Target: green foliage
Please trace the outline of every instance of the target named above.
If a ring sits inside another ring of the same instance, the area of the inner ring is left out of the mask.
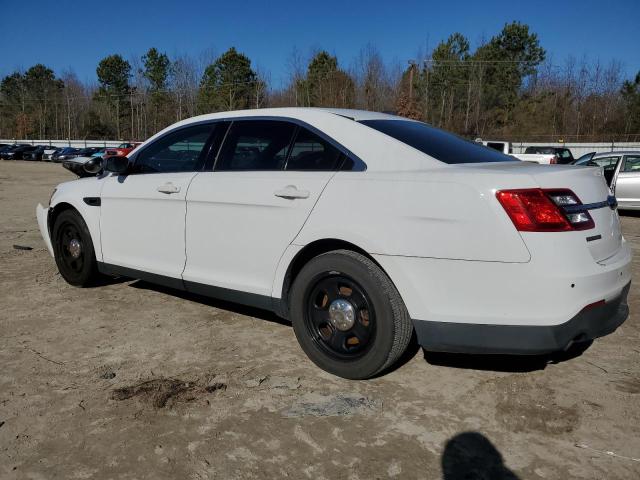
[[[218,58],[215,62],[206,68],[200,84],[200,109],[205,112],[225,110],[244,109],[256,104],[256,92],[262,91],[263,87],[251,65],[250,59],[232,47]]]
[[[307,106],[324,106],[345,107],[347,108],[352,106],[355,98],[355,84],[349,75],[338,67],[338,62],[336,57],[331,55],[325,51],[320,51],[313,57],[308,66],[306,77],[298,81],[297,89],[303,93],[303,104]]]
[[[51,104],[60,100],[60,92],[64,87],[64,83],[55,77],[54,72],[49,68],[41,64],[36,64],[30,68],[23,74],[16,72],[4,78],[0,84],[0,92],[3,98],[3,102],[7,109],[4,115],[15,120],[6,126],[14,132],[17,137],[27,137],[32,134],[36,134],[41,137],[45,136],[51,119]]]
[[[504,25],[503,30],[475,52],[473,59],[480,65],[478,70],[483,76],[483,95],[484,107],[489,110],[488,115],[493,122],[500,126],[506,125],[510,121],[510,116],[515,109],[519,94],[525,79],[536,72],[537,67],[545,60],[546,52],[540,45],[537,34],[530,32],[528,25],[517,22]]]
[[[101,94],[111,96],[120,96],[125,95],[130,92],[129,85],[129,79],[131,75],[131,66],[120,54],[115,54],[104,58],[100,61],[96,70],[97,75],[100,86]]]
[[[636,132],[640,131],[640,72],[638,72],[634,80],[635,81],[625,81],[621,89],[621,95],[625,105],[626,117],[625,128],[626,132]]]
[[[146,54],[141,58],[144,65],[144,70],[143,75],[149,82],[151,92],[163,91],[166,89],[171,65],[170,61],[167,55],[159,52],[156,48],[150,48]]]

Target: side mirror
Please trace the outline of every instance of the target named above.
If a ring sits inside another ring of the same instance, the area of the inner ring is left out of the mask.
[[[84,170],[88,173],[94,175],[100,172],[104,167],[104,160],[100,157],[94,157],[86,162],[83,166]]]
[[[119,175],[125,174],[129,168],[129,158],[122,156],[110,156],[105,158],[104,171],[115,173]]]

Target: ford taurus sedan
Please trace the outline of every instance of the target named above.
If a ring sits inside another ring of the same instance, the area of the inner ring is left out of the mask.
[[[62,276],[72,285],[83,287],[94,283],[100,275],[125,276],[270,310],[291,321],[301,348],[316,365],[336,375],[354,379],[370,378],[390,368],[404,352],[413,334],[426,350],[453,352],[536,354],[551,352],[613,332],[628,316],[626,298],[630,285],[630,251],[621,233],[615,202],[599,168],[537,165],[520,161],[417,121],[379,113],[348,110],[283,108],[219,113],[190,118],[161,131],[125,157],[112,157],[89,162],[97,175],[58,185],[47,207],[37,206],[39,228]]]

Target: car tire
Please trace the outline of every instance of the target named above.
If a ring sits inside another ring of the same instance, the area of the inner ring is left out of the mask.
[[[69,284],[79,287],[86,287],[94,285],[100,277],[98,270],[93,243],[88,229],[81,215],[74,210],[65,210],[59,214],[55,220],[52,232],[52,243],[55,261],[62,276]]]
[[[289,311],[295,334],[302,349],[315,364],[327,372],[348,379],[367,379],[384,372],[400,358],[409,344],[413,331],[411,319],[397,290],[389,278],[376,263],[364,255],[348,250],[336,250],[314,257],[301,270],[294,280],[289,297]]]

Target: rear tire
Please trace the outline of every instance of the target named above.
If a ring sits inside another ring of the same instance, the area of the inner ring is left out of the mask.
[[[94,248],[89,231],[82,217],[74,210],[65,210],[56,217],[52,231],[52,243],[55,260],[61,275],[69,284],[79,287],[85,287],[95,285],[100,277],[95,256]]]
[[[302,349],[315,364],[327,372],[347,379],[365,379],[373,377],[391,367],[404,354],[414,330],[405,306],[397,290],[385,273],[367,256],[348,250],[337,250],[316,256],[304,266],[295,279],[290,294],[289,310],[295,334]]]

